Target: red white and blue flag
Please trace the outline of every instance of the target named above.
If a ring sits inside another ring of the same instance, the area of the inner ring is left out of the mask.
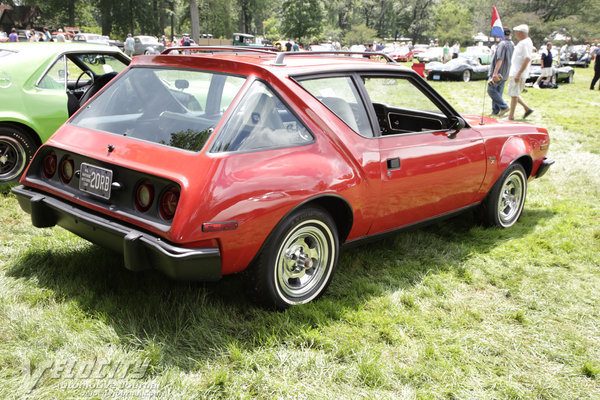
[[[497,7],[493,6],[493,10],[491,26],[492,26],[491,31],[491,36],[498,37],[503,39],[505,38],[502,24],[496,8]]]

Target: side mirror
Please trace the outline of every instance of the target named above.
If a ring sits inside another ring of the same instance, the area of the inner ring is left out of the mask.
[[[182,90],[187,89],[189,86],[189,81],[187,80],[182,79],[179,79],[175,80],[175,85],[177,89]]]
[[[456,137],[460,130],[462,130],[466,125],[466,124],[465,120],[461,117],[459,116],[455,116],[457,117],[451,117],[449,121],[449,130],[447,133],[448,138],[453,139]]]

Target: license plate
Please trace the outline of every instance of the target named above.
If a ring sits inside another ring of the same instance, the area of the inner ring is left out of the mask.
[[[85,163],[81,164],[80,172],[79,189],[84,192],[106,199],[110,199],[113,172],[110,170]]]
[[[440,75],[433,75],[433,80],[440,80]]]

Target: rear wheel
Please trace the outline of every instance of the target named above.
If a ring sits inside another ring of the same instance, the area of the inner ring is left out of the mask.
[[[480,218],[485,225],[492,226],[496,226],[502,228],[507,228],[515,224],[521,215],[526,198],[527,186],[527,180],[525,171],[521,164],[515,163],[507,168],[492,188],[483,202],[480,209]]]
[[[573,79],[574,73],[573,71],[570,71],[568,75],[567,82],[570,83],[568,84],[573,83]]]
[[[322,295],[330,282],[337,262],[339,246],[337,231],[334,221],[323,209],[315,207],[300,209],[295,211],[280,222],[268,238],[260,254],[248,271],[251,294],[261,303],[279,309],[285,309],[292,305],[303,304],[311,301]]]
[[[463,70],[462,78],[463,82],[469,82],[471,79],[471,71],[469,70],[465,70],[464,72]]]
[[[15,126],[0,124],[0,183],[16,181],[20,178],[26,166],[33,156],[37,147],[35,143],[23,129]]]

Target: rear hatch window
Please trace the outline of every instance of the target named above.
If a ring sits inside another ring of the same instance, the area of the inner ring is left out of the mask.
[[[210,72],[172,69],[144,68],[132,68],[126,72],[73,118],[71,124],[85,128],[126,136],[191,151],[200,151],[245,82],[247,78]]]

